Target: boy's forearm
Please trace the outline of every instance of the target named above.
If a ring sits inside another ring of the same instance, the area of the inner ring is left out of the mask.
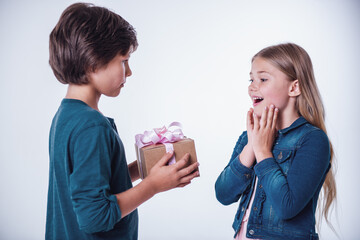
[[[128,165],[128,169],[130,174],[131,180],[133,182],[139,179],[140,177],[140,176],[137,164],[137,160],[134,161]]]
[[[115,195],[117,199],[117,202],[120,208],[122,218],[126,216],[136,209],[137,207],[154,196],[156,194],[156,190],[152,187],[152,185],[148,179],[144,179],[144,180],[134,187],[124,192]]]
[[[122,193],[116,194],[118,204],[120,208],[122,218],[124,217],[133,211],[140,205],[158,193],[178,187],[183,187],[189,184],[192,179],[199,176],[198,168],[199,164],[196,162],[188,166],[187,165],[190,155],[186,154],[178,161],[174,164],[169,166],[167,163],[173,155],[173,151],[172,153],[167,153],[154,165],[149,174],[144,180],[134,187]]]

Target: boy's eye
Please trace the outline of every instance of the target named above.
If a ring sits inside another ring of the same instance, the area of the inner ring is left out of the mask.
[[[263,82],[267,81],[267,79],[263,78],[259,79]]]
[[[254,81],[251,79],[248,81],[251,83]]]

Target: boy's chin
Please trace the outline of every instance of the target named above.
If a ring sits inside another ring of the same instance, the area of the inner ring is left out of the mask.
[[[120,93],[120,88],[118,91],[107,94],[104,94],[105,96],[110,97],[117,97]]]

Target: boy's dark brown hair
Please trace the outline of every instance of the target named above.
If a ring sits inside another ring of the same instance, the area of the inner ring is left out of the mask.
[[[107,65],[117,54],[126,55],[132,46],[135,50],[138,45],[136,36],[136,32],[132,26],[119,15],[105,8],[86,3],[75,3],[67,8],[62,14],[57,24],[50,35],[49,48],[49,63],[57,79],[62,83],[66,84],[70,83],[77,84],[88,84],[87,74]]]

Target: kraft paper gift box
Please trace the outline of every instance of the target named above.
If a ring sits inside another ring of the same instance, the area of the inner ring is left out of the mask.
[[[136,150],[138,167],[140,176],[143,180],[148,175],[151,169],[163,156],[166,152],[173,151],[174,153],[173,157],[169,161],[169,165],[173,164],[180,160],[186,153],[190,153],[188,164],[187,166],[197,161],[195,146],[194,140],[185,137],[183,133],[181,128],[181,124],[177,122],[172,122],[168,127],[156,128],[150,131],[146,131],[142,134],[137,134],[135,137],[135,146]]]
[[[164,144],[156,144],[147,146],[140,148],[135,144],[136,151],[138,162],[137,160],[140,176],[143,179],[149,174],[150,170],[163,156],[166,152],[166,148]],[[174,155],[176,162],[180,160],[186,153],[190,153],[188,165],[197,162],[197,160],[194,140],[189,138],[185,138],[173,143]]]

